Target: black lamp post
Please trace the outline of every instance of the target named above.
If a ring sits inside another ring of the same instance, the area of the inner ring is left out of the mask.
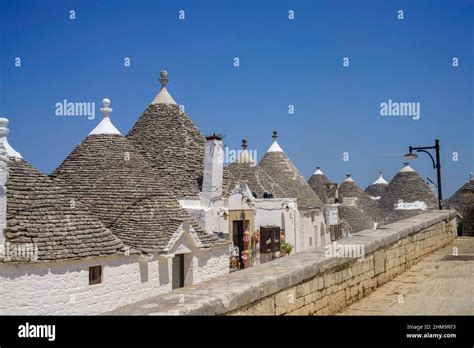
[[[416,159],[418,156],[412,152],[416,149],[416,152],[422,152],[427,153],[430,157],[433,163],[433,167],[437,172],[437,181],[438,197],[439,209],[442,210],[442,199],[441,176],[440,153],[440,147],[438,138],[435,141],[435,145],[430,147],[415,147],[409,146],[409,153],[403,156],[409,160]],[[435,149],[436,162],[432,155],[428,150]]]

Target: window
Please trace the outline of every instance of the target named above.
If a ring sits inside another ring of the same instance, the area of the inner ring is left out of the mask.
[[[102,266],[92,266],[94,267],[89,267],[89,285],[94,285],[102,283]]]
[[[312,237],[309,237],[309,246],[312,246]]]

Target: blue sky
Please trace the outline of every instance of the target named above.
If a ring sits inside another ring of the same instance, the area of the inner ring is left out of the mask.
[[[92,1],[0,1],[2,10],[0,14],[0,115],[10,119],[10,143],[30,162],[44,172],[51,173],[98,122],[102,97],[112,99],[112,120],[123,134],[127,133],[159,90],[159,70],[168,69],[170,93],[185,109],[204,134],[221,131],[225,136],[225,143],[232,149],[239,149],[242,137],[248,138],[250,149],[256,149],[260,159],[271,143],[272,130],[278,130],[280,145],[307,179],[318,165],[334,182],[341,182],[347,172],[363,187],[377,178],[377,171],[382,170],[388,180],[401,168],[408,146],[429,146],[438,137],[441,141],[444,197],[448,197],[467,180],[469,171],[474,171],[474,68],[474,2],[465,0],[354,1]],[[64,100],[75,102],[96,102],[96,120],[89,120],[85,117],[59,117],[55,115],[55,104]],[[404,102],[420,102],[421,119],[380,116],[380,104],[389,100]],[[429,158],[423,153],[412,165],[423,177],[436,178]],[[349,57],[350,67],[342,67],[342,57]],[[452,57],[459,57],[459,67],[452,68]],[[178,20],[178,10],[185,10],[185,20]],[[240,68],[233,67],[234,56],[240,58]],[[288,20],[289,9],[295,10],[295,20]],[[131,67],[124,67],[124,57],[130,57]],[[288,114],[289,104],[295,105],[295,114]],[[69,10],[75,10],[76,20],[69,19]],[[21,57],[21,67],[15,67],[15,57]],[[404,10],[404,20],[397,19],[397,12]],[[349,161],[343,161],[343,152],[349,152]],[[453,161],[453,151],[458,153],[458,161]]]

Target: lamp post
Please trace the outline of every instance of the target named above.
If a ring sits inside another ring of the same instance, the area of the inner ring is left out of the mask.
[[[426,147],[415,147],[409,146],[409,153],[404,156],[406,159],[411,160],[415,159],[419,156],[412,152],[414,151],[427,153],[430,157],[433,163],[433,167],[437,172],[437,181],[438,197],[439,209],[442,210],[442,199],[441,176],[440,153],[440,147],[438,138],[437,140],[436,138],[434,146]],[[432,155],[428,150],[435,149],[435,153],[436,161]]]

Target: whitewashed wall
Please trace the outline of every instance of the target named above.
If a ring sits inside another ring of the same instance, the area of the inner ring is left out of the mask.
[[[171,272],[171,258],[161,256],[151,262],[141,260],[138,256],[99,258],[88,260],[33,264],[0,264],[0,315],[54,315],[81,314],[86,315],[103,313],[124,305],[145,299],[162,293],[171,291],[172,283]],[[198,252],[191,262],[193,267],[189,268],[192,284],[229,272],[228,246],[221,246],[213,250],[203,251]],[[103,265],[103,283],[89,286],[89,266]],[[203,268],[195,268],[196,265]]]
[[[229,251],[230,245],[223,245],[225,246],[214,247],[211,251],[207,252],[197,252],[194,258],[193,277],[195,283],[200,283],[208,280],[220,275],[224,274],[229,273],[230,265],[229,263],[230,253]]]
[[[166,265],[157,261],[147,262],[139,262],[138,256],[128,257],[98,258],[93,260],[58,262],[53,263],[13,265],[5,264],[0,265],[0,314],[36,315],[49,314],[96,314],[167,291],[171,290],[171,279]],[[103,283],[89,286],[89,267],[103,265]]]
[[[215,246],[211,249],[199,249],[196,245],[193,239],[189,233],[182,233],[173,243],[173,245],[168,252],[166,257],[170,258],[169,265],[171,267],[171,258],[178,254],[185,254],[185,285],[189,285],[199,283],[207,280],[222,274],[229,273],[230,243]],[[170,269],[170,274],[172,274],[171,268]]]
[[[255,221],[256,227],[271,225],[277,225],[285,230],[285,240],[293,245],[296,245],[296,237],[295,230],[298,213],[296,202],[294,200],[286,199],[255,199]],[[282,207],[288,205],[289,211]]]
[[[224,211],[228,211],[225,200],[221,198],[216,198],[211,200],[196,200],[182,199],[178,200],[182,208],[184,208],[207,233],[212,234],[219,233],[228,234],[228,223],[224,218]]]
[[[324,215],[322,214],[313,214],[309,212],[305,211],[299,211],[298,228],[298,234],[296,251],[299,252],[307,249],[312,248],[326,244],[330,241],[330,236],[327,229],[326,230]],[[321,225],[324,226],[324,234],[323,238],[321,238]],[[310,237],[312,242],[310,245]]]

